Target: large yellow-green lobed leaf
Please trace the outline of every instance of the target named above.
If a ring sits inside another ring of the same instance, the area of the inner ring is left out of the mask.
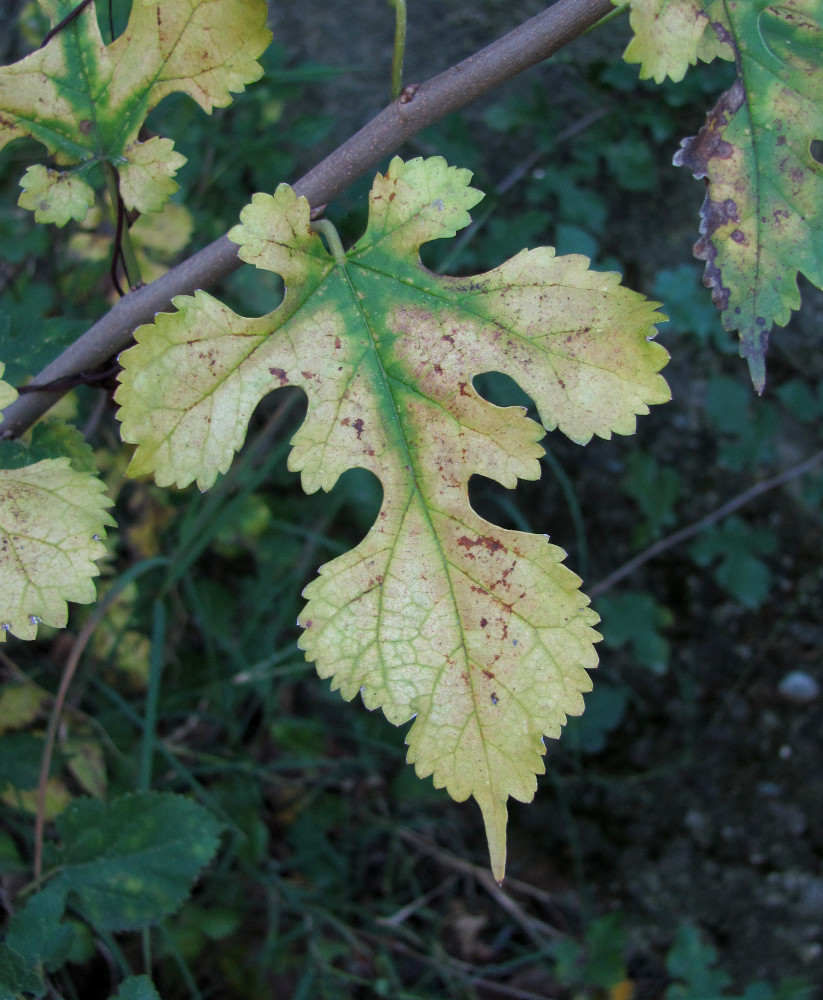
[[[544,736],[558,736],[567,715],[581,713],[595,654],[597,619],[561,551],[544,536],[502,529],[478,516],[469,505],[468,480],[477,473],[513,489],[519,479],[538,479],[543,430],[558,427],[576,442],[634,431],[636,416],[670,395],[659,372],[667,353],[654,342],[655,304],[620,286],[618,274],[591,272],[584,256],[558,257],[550,247],[523,252],[491,272],[468,278],[443,277],[425,269],[418,257],[421,243],[450,236],[470,222],[468,211],[482,196],[469,186],[470,174],[433,159],[393,162],[372,188],[367,232],[348,253],[329,254],[310,227],[309,204],[282,184],[274,195],[256,194],[230,234],[245,261],[282,275],[287,290],[279,309],[261,318],[243,318],[204,292],[174,300],[178,311],[136,331],[137,345],[121,355],[120,415],[123,438],[138,445],[129,471],[154,474],[159,484],[210,486],[243,442],[250,414],[263,395],[280,386],[301,386],[308,398],[307,416],[294,439],[288,467],[301,473],[305,491],[329,490],[349,467],[366,468],[380,478],[384,496],[378,518],[361,545],[325,565],[306,590],[300,646],[347,701],[360,692],[368,709],[379,707],[395,725],[415,719],[407,737],[409,762],[459,801],[474,795],[484,816],[494,873],[503,878],[507,797],[530,801],[543,768]],[[474,391],[473,376],[494,370],[513,376],[535,401],[544,427],[527,418],[522,407],[495,407]]]
[[[801,302],[796,280],[799,272],[823,288],[823,165],[812,154],[812,142],[823,139],[823,0],[630,0],[635,37],[625,55],[628,60],[641,62],[641,76],[681,78],[690,62],[716,54],[736,61],[737,79],[707,116],[707,122],[697,136],[684,140],[674,160],[708,182],[695,256],[706,261],[704,283],[710,288],[726,329],[740,334],[740,354],[747,359],[754,386],[761,392],[765,384],[765,354],[772,325],[784,325]]]
[[[104,494],[104,485],[93,474],[72,468],[67,457],[45,459],[22,468],[0,469],[0,641],[4,641],[9,632],[22,639],[36,638],[38,623],[62,628],[67,622],[67,602],[88,603],[95,599],[94,577],[99,573],[94,561],[105,555],[105,526],[115,523],[105,509],[112,503]]]
[[[35,211],[38,221],[63,225],[71,218],[82,221],[94,200],[92,171],[105,161],[118,170],[121,194],[126,207],[145,212],[158,210],[177,187],[172,177],[186,159],[174,151],[171,140],[155,137],[140,142],[137,135],[150,109],[176,90],[188,94],[207,112],[230,103],[232,94],[263,75],[257,59],[270,42],[266,0],[135,0],[125,32],[107,46],[102,39],[93,2],[61,29],[41,48],[15,64],[0,69],[0,148],[20,136],[31,136],[45,145],[62,170],[30,166],[21,182],[20,206]],[[77,6],[77,0],[39,0],[55,26]]]

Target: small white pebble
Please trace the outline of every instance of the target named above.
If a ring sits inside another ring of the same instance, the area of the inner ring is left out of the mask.
[[[781,681],[778,687],[778,692],[784,700],[797,704],[807,704],[812,702],[820,696],[820,685],[816,679],[804,671],[794,670],[787,674]]]

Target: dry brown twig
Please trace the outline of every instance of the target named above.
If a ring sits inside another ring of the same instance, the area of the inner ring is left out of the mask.
[[[564,939],[567,935],[559,929],[526,913],[507,891],[518,892],[552,906],[556,905],[550,894],[527,883],[508,877],[505,881],[505,889],[498,883],[489,869],[474,864],[447,851],[411,830],[400,830],[399,835],[406,843],[433,858],[446,867],[469,876],[477,882],[491,897],[523,930],[537,947],[543,949],[553,940]]]

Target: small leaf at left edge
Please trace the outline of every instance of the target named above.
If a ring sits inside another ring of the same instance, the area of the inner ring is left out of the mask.
[[[74,470],[66,457],[44,460],[22,468],[0,470],[0,641],[4,641],[8,632],[22,639],[34,639],[40,622],[56,627],[65,627],[68,611],[66,602],[89,603],[95,599],[94,577],[99,574],[95,561],[105,554],[105,527],[115,523],[105,509],[113,502],[105,496],[103,483],[90,473]]]

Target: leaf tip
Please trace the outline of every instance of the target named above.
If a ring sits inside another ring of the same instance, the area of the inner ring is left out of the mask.
[[[764,391],[766,382],[766,363],[765,358],[771,330],[765,318],[757,317],[755,320],[756,330],[739,330],[740,344],[739,353],[742,358],[746,360],[753,385],[758,395],[762,395]]]
[[[743,354],[746,359],[748,366],[751,379],[755,390],[759,396],[762,396],[765,389],[766,381],[765,359],[763,354],[752,354]]]
[[[506,798],[497,797],[492,794],[475,792],[474,796],[481,810],[489,849],[490,862],[493,878],[501,885],[505,877],[507,850],[506,832],[507,828],[507,811]]]

